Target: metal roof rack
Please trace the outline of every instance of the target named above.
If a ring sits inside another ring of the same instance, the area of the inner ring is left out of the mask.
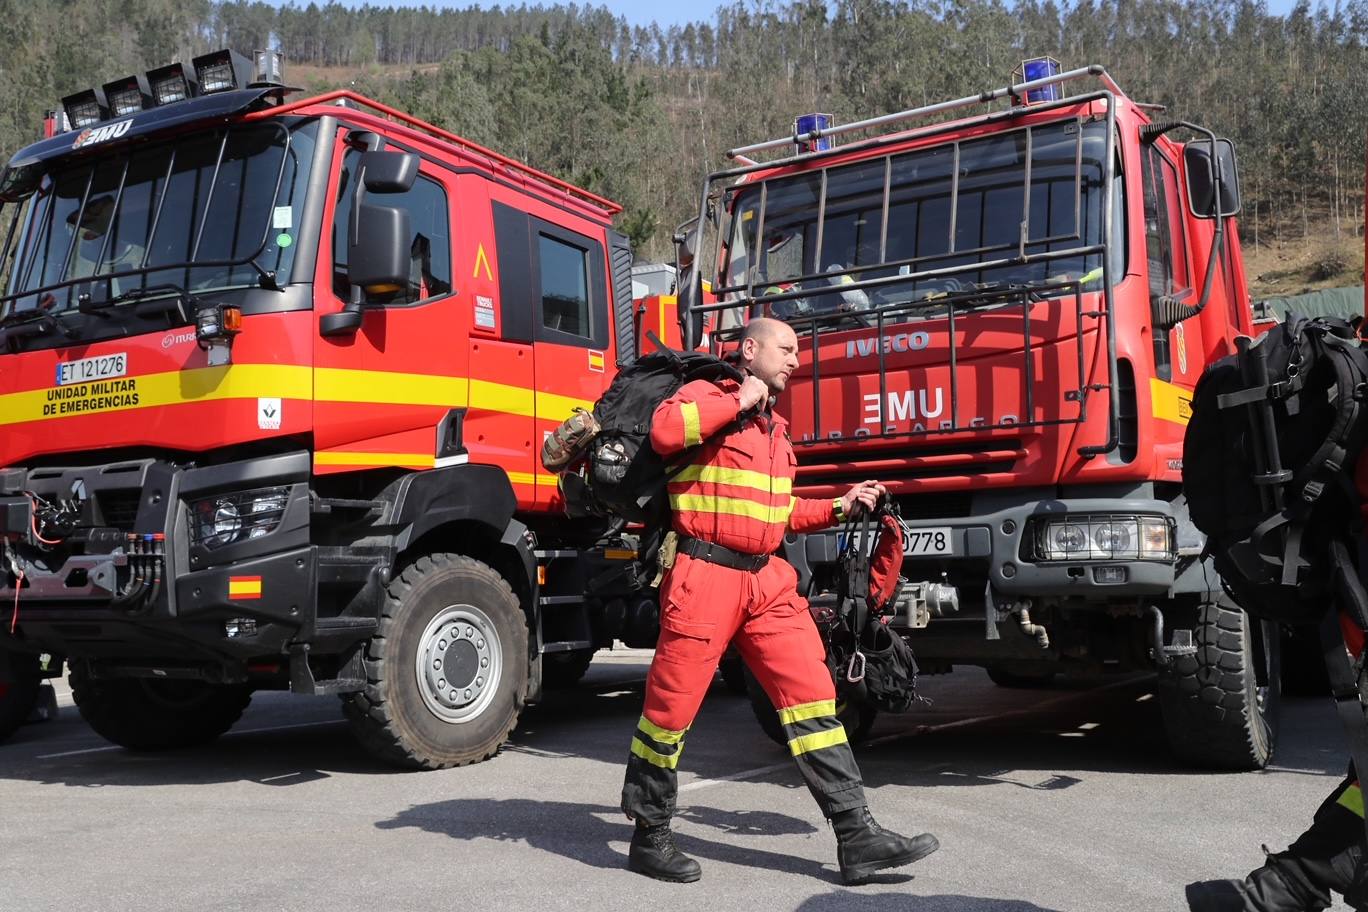
[[[808,142],[814,142],[820,138],[848,133],[931,116],[939,113],[991,102],[1006,97],[1019,98],[1029,91],[1086,77],[1097,77],[1112,93],[1122,96],[1126,95],[1101,65],[1090,65],[1055,75],[930,105],[844,124],[744,146],[725,152],[728,158],[752,164],[749,156],[755,153]],[[833,149],[807,154],[818,155],[841,151]]]
[[[346,89],[290,102],[282,106],[272,108],[263,116],[276,116],[309,106],[334,102],[360,110],[369,109],[370,113],[398,122],[410,128],[459,147],[467,152],[484,158],[518,174],[522,178],[546,185],[582,203],[587,203],[603,211],[610,217],[621,212],[623,208],[619,204],[494,151],[420,119]]]

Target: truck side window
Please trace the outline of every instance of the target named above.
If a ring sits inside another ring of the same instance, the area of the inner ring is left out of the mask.
[[[1189,287],[1186,256],[1178,194],[1177,173],[1173,167],[1152,144],[1142,157],[1142,173],[1147,263],[1151,296],[1170,294]]]
[[[589,284],[586,251],[553,237],[539,233],[539,253],[542,281],[542,320],[545,328],[584,337],[592,337],[588,291]]]
[[[401,194],[375,195],[369,200],[378,204],[406,208],[409,212],[413,235],[410,241],[411,268],[407,286],[390,303],[414,303],[448,294],[451,290],[451,240],[446,192],[440,183],[421,175],[409,191]],[[359,150],[349,150],[344,156],[334,220],[333,241],[333,292],[342,300],[350,300],[351,288],[347,271],[347,230],[354,197],[354,176],[360,157]]]

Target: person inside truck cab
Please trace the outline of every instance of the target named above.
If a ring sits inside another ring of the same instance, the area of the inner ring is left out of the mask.
[[[97,196],[88,201],[83,210],[73,210],[67,218],[68,225],[76,226],[77,242],[68,270],[67,279],[90,277],[99,274],[121,273],[139,269],[142,265],[146,248],[142,242],[147,238],[149,213],[144,195],[130,192],[122,198],[116,210],[115,199],[110,195]],[[112,293],[116,295],[123,291],[123,282],[114,278]]]

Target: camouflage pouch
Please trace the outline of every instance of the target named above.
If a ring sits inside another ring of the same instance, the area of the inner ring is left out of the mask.
[[[573,414],[544,440],[541,457],[543,465],[549,472],[558,472],[584,454],[592,440],[600,432],[600,425],[591,412],[582,408],[576,408]]]

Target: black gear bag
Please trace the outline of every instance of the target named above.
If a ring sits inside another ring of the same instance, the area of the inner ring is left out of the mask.
[[[1253,617],[1291,624],[1316,624],[1333,604],[1368,625],[1368,603],[1354,563],[1360,526],[1360,501],[1353,478],[1356,461],[1368,435],[1364,398],[1368,385],[1368,358],[1349,323],[1333,318],[1305,319],[1291,315],[1256,341],[1239,340],[1239,352],[1209,365],[1195,388],[1184,444],[1183,483],[1192,521],[1207,537],[1206,550],[1230,595]]]
[[[561,486],[571,515],[612,516],[632,522],[650,524],[659,522],[666,513],[665,483],[678,468],[668,466],[649,444],[652,416],[657,406],[685,384],[700,379],[715,383],[728,378],[739,382],[745,378],[736,367],[710,354],[662,349],[647,354],[621,369],[592,410],[600,428],[589,442],[584,456],[571,471],[561,473]],[[681,467],[687,464],[687,456],[676,464]]]
[[[895,504],[885,496],[872,513],[865,513],[846,523],[839,561],[841,572],[837,582],[837,608],[828,618],[817,618],[826,642],[828,662],[839,694],[868,704],[881,711],[896,714],[908,711],[920,698],[916,693],[916,682],[919,671],[913,652],[904,638],[889,625],[903,580],[897,576],[903,545],[903,527]],[[894,567],[879,558],[894,548],[899,559]],[[879,572],[894,574],[896,585],[880,585]],[[871,564],[882,564],[872,580]]]

